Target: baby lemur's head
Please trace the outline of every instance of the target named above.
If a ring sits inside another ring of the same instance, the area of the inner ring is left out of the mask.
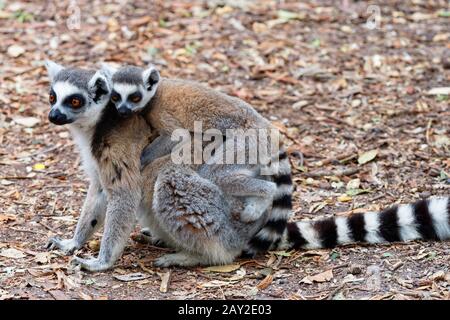
[[[148,103],[155,94],[160,80],[160,76],[158,71],[153,65],[145,69],[143,68],[132,66],[125,66],[116,70],[107,65],[103,65],[102,71],[107,74],[112,84],[111,100],[115,105],[120,115],[126,117],[142,110]]]
[[[46,61],[46,65],[51,83],[49,97],[49,101],[51,108],[48,117],[51,122],[57,125],[74,124],[78,124],[84,127],[89,127],[95,125],[104,107],[108,104],[110,95],[110,87],[106,76],[100,71],[88,70],[76,68],[66,68],[51,61]]]

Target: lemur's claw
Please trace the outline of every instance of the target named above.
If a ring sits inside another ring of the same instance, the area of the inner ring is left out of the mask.
[[[139,233],[133,234],[131,235],[132,240],[138,243],[143,244],[148,244],[159,247],[163,248],[167,247],[163,241],[151,235],[151,233],[147,228],[143,228]]]
[[[49,250],[59,249],[60,250],[66,255],[72,255],[76,249],[77,250],[79,248],[78,244],[72,239],[68,239],[62,240],[57,237],[53,237],[48,240],[48,241],[45,246],[46,249]]]
[[[74,256],[70,262],[71,266],[75,267],[79,265],[82,269],[93,272],[104,271],[110,268],[111,266],[110,264],[103,262],[102,263],[99,259],[93,258],[89,259],[85,259],[78,257]]]

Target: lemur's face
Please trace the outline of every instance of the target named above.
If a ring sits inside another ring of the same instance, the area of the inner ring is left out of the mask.
[[[152,66],[147,69],[143,69],[135,67],[131,67],[127,66],[114,71],[105,71],[111,75],[112,88],[111,95],[111,101],[116,107],[120,116],[127,117],[134,113],[139,112],[144,108],[155,94],[160,80],[159,72]]]
[[[72,123],[79,124],[86,127],[95,124],[103,109],[109,101],[109,96],[110,90],[105,76],[100,72],[89,70],[65,68],[53,62],[48,61],[46,66],[51,80],[51,86],[49,94],[49,101],[51,108],[48,117],[51,122],[57,125],[63,125]]]

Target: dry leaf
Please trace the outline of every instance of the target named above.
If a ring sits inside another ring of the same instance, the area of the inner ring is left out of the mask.
[[[333,274],[332,269],[326,271],[313,276],[308,276],[304,278],[299,282],[302,283],[311,284],[314,282],[323,283],[321,282],[326,282],[330,281],[333,277]]]
[[[36,254],[34,258],[35,261],[40,264],[44,264],[49,263],[53,255],[51,252],[40,252]]]
[[[273,276],[270,274],[269,274],[256,286],[259,290],[263,290],[265,289],[271,284],[273,280]]]
[[[343,195],[341,196],[340,196],[336,199],[340,202],[348,202],[352,200],[352,197],[351,197],[347,195]]]
[[[81,299],[86,300],[93,300],[92,296],[89,295],[81,291],[79,291],[78,294],[79,295]]]
[[[51,290],[49,291],[48,291],[53,297],[56,300],[70,300],[70,296],[69,298],[63,291],[59,290]]]
[[[239,269],[240,268],[240,264],[229,264],[231,265],[214,266],[203,268],[204,273],[205,272],[212,272],[227,273],[232,272]]]
[[[16,216],[11,214],[0,214],[0,224],[5,223],[7,223],[9,221],[14,221],[16,220]]]
[[[441,281],[445,279],[445,275],[446,275],[444,271],[442,270],[439,271],[433,274],[430,278],[431,280],[436,281]]]
[[[41,171],[45,169],[46,168],[45,164],[41,163],[36,163],[38,164],[33,165],[33,170],[37,171]]]
[[[114,275],[113,277],[117,279],[118,280],[126,282],[133,281],[141,280],[146,279],[150,277],[150,275],[146,275],[142,273],[129,273],[131,274],[121,275]]]
[[[202,288],[212,288],[226,286],[231,285],[237,282],[238,281],[227,281],[217,280],[213,280],[208,282],[200,284],[199,286]]]
[[[427,92],[427,95],[450,95],[450,87],[435,87],[437,88],[433,88]]]
[[[358,161],[359,165],[367,163],[373,160],[377,156],[378,152],[378,150],[376,149],[372,150],[371,150],[360,155],[359,154]]]
[[[24,258],[26,255],[21,251],[13,248],[9,248],[7,249],[2,249],[0,252],[0,256],[1,256],[8,258],[17,259]]]

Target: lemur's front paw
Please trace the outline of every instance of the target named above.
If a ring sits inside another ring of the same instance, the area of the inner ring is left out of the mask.
[[[72,239],[64,239],[62,240],[56,237],[51,237],[48,241],[46,245],[46,249],[50,250],[57,249],[61,250],[65,255],[72,255],[75,251],[76,250],[80,248],[80,246],[77,242]]]
[[[95,258],[87,259],[80,258],[75,256],[75,258],[74,256],[70,262],[70,264],[74,267],[79,266],[83,269],[88,271],[95,272],[104,271],[112,267],[112,264],[100,261],[100,260]]]

